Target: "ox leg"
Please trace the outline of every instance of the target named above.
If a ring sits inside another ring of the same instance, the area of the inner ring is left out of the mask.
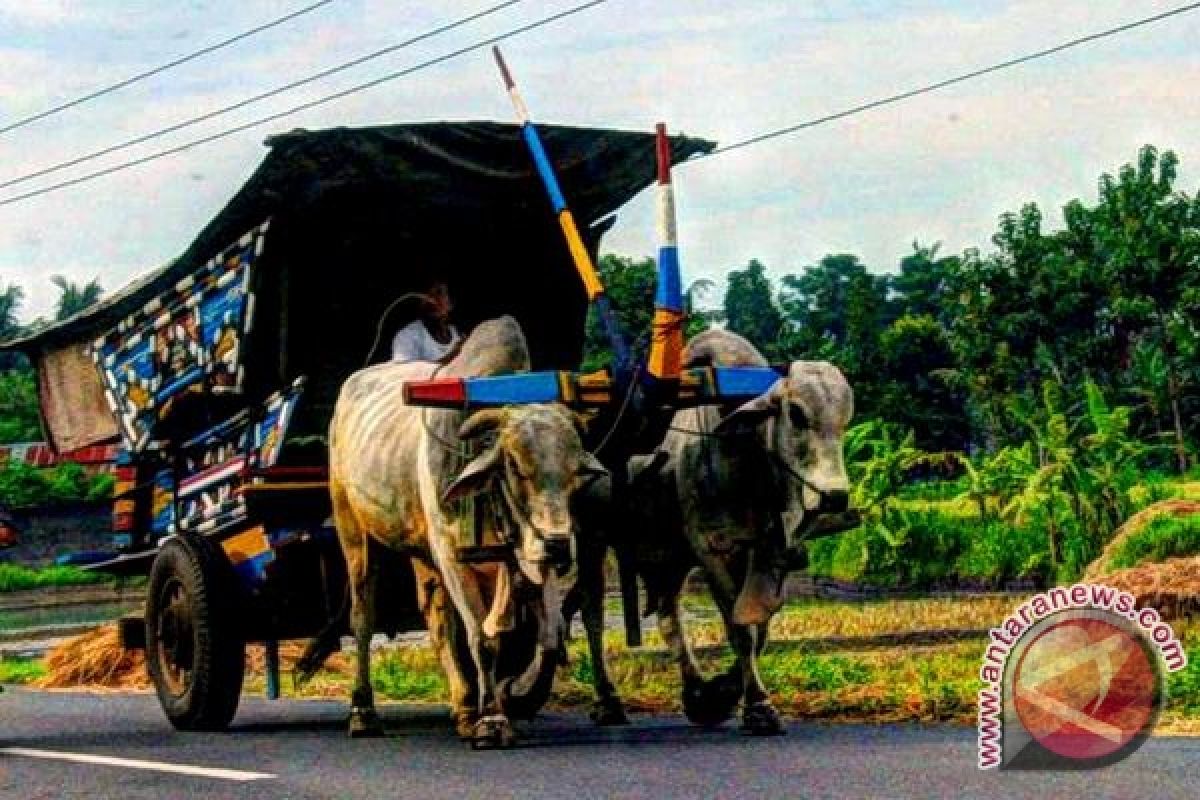
[[[735,662],[727,671],[708,680],[700,680],[690,690],[691,700],[696,716],[689,715],[689,719],[700,724],[715,725],[730,719],[744,696],[743,660],[738,643],[730,632],[728,610],[732,607],[736,594],[735,583],[725,559],[712,554],[698,546],[694,551],[700,562],[712,597],[722,615],[728,637],[735,654]],[[685,683],[685,693],[689,689]]]
[[[605,582],[604,563],[605,549],[601,548],[595,552],[580,553],[578,581],[572,593],[579,595],[580,608],[592,664],[593,684],[597,699],[593,704],[590,714],[592,721],[598,725],[624,725],[629,723],[624,707],[608,674],[604,649],[604,598]]]
[[[506,679],[497,683],[503,707],[512,719],[532,719],[544,704],[550,694],[556,669],[560,662],[560,651],[563,646],[563,610],[565,593],[559,577],[552,573],[547,576],[536,601],[529,602],[528,609],[536,625],[537,636],[532,659],[522,674],[513,679]]]
[[[729,673],[731,677],[740,676],[742,682],[741,691],[744,701],[742,720],[742,731],[754,735],[780,735],[786,732],[778,713],[771,704],[769,696],[761,680],[757,665],[758,656],[765,644],[766,626],[746,626],[734,624],[731,615],[726,617],[727,630],[738,660],[734,670]]]
[[[766,643],[768,624],[742,625],[735,622],[736,594],[731,590],[734,585],[731,573],[723,565],[719,573],[713,572],[710,576],[729,579],[709,581],[714,598],[721,612],[728,638],[736,656],[736,663],[726,674],[715,680],[725,684],[722,688],[737,695],[743,701],[742,730],[753,735],[778,735],[786,732],[778,713],[772,705],[758,670],[757,660]]]
[[[457,541],[453,534],[444,531],[433,535],[433,554],[435,563],[443,577],[443,585],[457,611],[464,628],[468,647],[475,665],[477,677],[479,718],[472,732],[471,741],[473,747],[510,746],[515,743],[515,733],[499,702],[494,671],[496,642],[487,640],[482,631],[482,621],[487,611],[477,584],[456,561],[451,542]]]
[[[442,666],[449,685],[452,718],[457,735],[463,739],[471,739],[478,718],[477,701],[473,694],[471,684],[464,675],[458,647],[459,631],[453,608],[449,607],[444,589],[436,571],[420,560],[412,559],[417,582],[419,604],[426,621],[432,644]]]
[[[383,734],[382,723],[375,708],[370,676],[370,645],[374,632],[375,591],[376,567],[369,557],[370,542],[365,536],[361,547],[354,549],[354,557],[348,558],[348,568],[351,587],[351,625],[356,641],[356,676],[351,698],[351,712],[349,722],[349,735],[354,738],[379,736]]]
[[[679,590],[666,593],[660,598],[656,612],[660,632],[672,655],[680,666],[683,688],[682,702],[685,714],[692,723],[707,727],[715,727],[728,719],[732,712],[714,708],[714,704],[710,702],[702,674],[686,636],[679,610]]]

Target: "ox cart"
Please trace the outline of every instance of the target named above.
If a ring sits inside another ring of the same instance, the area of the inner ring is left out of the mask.
[[[279,693],[278,643],[293,638],[329,643],[346,632],[346,568],[330,522],[325,434],[339,385],[376,350],[391,301],[436,277],[450,283],[463,325],[504,314],[515,316],[527,335],[534,369],[561,378],[554,388],[580,398],[594,385],[591,404],[609,400],[610,380],[587,381],[568,372],[580,362],[589,297],[572,270],[573,253],[546,209],[541,183],[518,126],[474,121],[294,132],[269,138],[270,153],[244,186],[177,259],[66,321],[4,346],[26,352],[36,366],[46,437],[60,451],[113,440],[121,445],[113,510],[113,557],[92,567],[112,573],[149,576],[144,616],[122,620],[123,644],[146,650],[149,672],[167,717],[180,729],[221,729],[233,718],[242,686],[246,644],[266,645],[269,695]],[[655,142],[652,134],[547,126],[540,130],[545,150],[578,221],[579,241],[592,257],[617,208],[655,180]],[[396,555],[378,601],[377,630],[393,633],[422,627],[411,565]],[[713,147],[702,140],[673,137],[669,157],[675,162]],[[309,669],[329,650],[314,645],[308,654]]]

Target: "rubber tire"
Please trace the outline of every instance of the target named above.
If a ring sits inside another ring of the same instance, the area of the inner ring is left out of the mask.
[[[146,646],[147,668],[165,714],[176,729],[184,731],[220,731],[226,729],[236,713],[243,683],[245,666],[245,642],[237,624],[235,594],[238,589],[232,570],[223,552],[213,543],[199,536],[183,535],[173,539],[163,546],[152,565],[146,600]],[[191,606],[193,665],[189,683],[182,694],[176,695],[167,684],[159,658],[158,625],[162,590],[171,579],[178,580],[189,598]]]

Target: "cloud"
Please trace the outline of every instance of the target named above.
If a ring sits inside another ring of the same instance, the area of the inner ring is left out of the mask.
[[[65,0],[4,0],[0,0],[0,19],[10,23],[31,26],[57,26],[70,19],[73,10],[78,5]]]
[[[874,269],[891,269],[915,239],[945,241],[947,250],[987,245],[998,214],[1032,198],[1051,211],[1073,196],[1090,197],[1099,172],[1118,168],[1146,140],[1180,149],[1185,187],[1196,176],[1188,143],[1200,140],[1200,115],[1188,93],[1200,76],[1185,17],[886,108],[677,169],[681,245],[687,277],[717,277],[757,256],[779,276],[833,251],[857,251]],[[537,120],[642,130],[664,119],[672,129],[729,143],[1168,8],[1169,2],[1034,1],[812,3],[615,0],[502,44]],[[96,275],[110,288],[176,255],[237,189],[264,154],[262,139],[273,131],[436,119],[511,118],[512,112],[488,53],[479,51],[314,110],[67,191],[0,209],[0,280],[26,283],[30,311],[43,314],[53,296],[47,276],[60,272],[81,281]],[[13,175],[227,103],[484,8],[488,0],[416,5],[374,0],[344,0],[324,10],[53,121],[0,138],[0,176]],[[0,47],[0,117],[31,110],[291,10],[282,3],[224,6],[218,21],[212,8],[149,7],[134,15],[97,2],[80,8],[51,2],[44,34]],[[526,3],[330,80],[96,164],[89,169],[194,138],[442,54],[568,6],[571,2]],[[625,208],[606,248],[640,256],[655,251],[652,197],[646,192]],[[117,44],[105,24],[133,26],[134,38]],[[12,0],[0,0],[0,18],[24,7]],[[187,43],[169,40],[179,30],[194,31]]]

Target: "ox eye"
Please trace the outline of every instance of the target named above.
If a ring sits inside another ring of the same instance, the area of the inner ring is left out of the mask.
[[[793,426],[798,429],[804,429],[809,427],[809,421],[807,416],[801,408],[795,405],[788,405],[788,416]]]

